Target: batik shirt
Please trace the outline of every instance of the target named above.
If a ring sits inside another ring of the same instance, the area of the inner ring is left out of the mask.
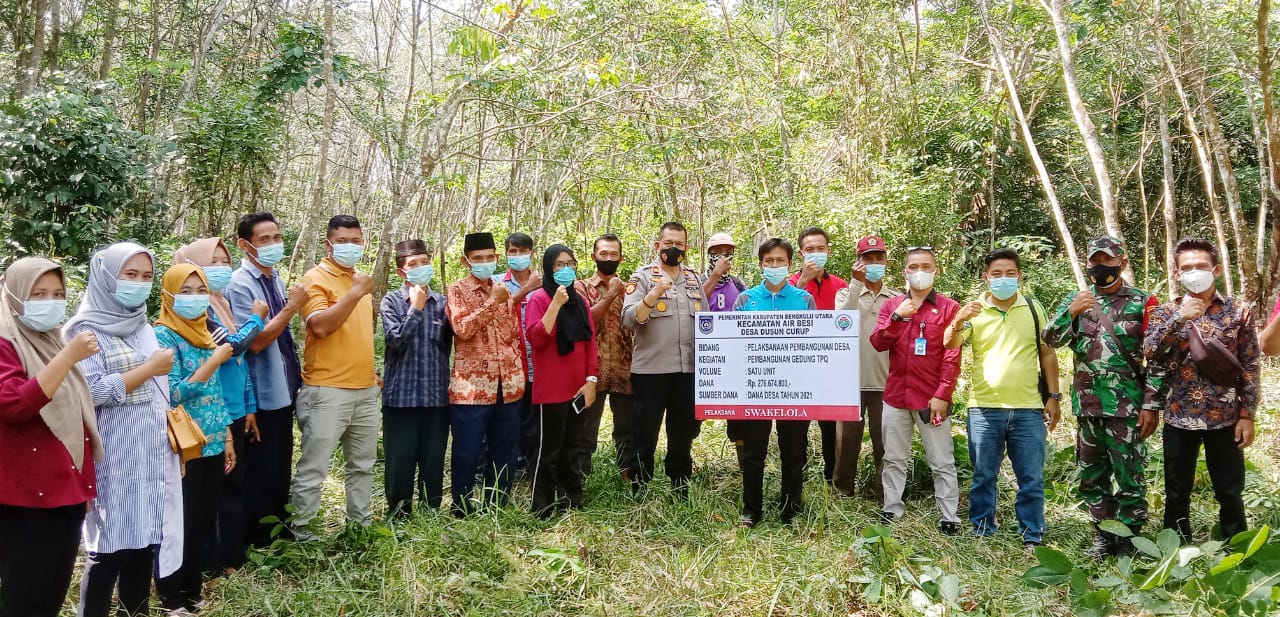
[[[1153,311],[1144,343],[1144,351],[1152,372],[1162,371],[1166,374],[1163,388],[1165,407],[1164,420],[1171,426],[1188,430],[1212,430],[1234,426],[1239,419],[1252,419],[1258,402],[1260,345],[1251,318],[1237,299],[1216,295],[1203,316],[1196,320],[1184,322],[1178,320],[1182,297],[1160,306]],[[1193,326],[1199,328],[1203,339],[1215,338],[1235,354],[1243,369],[1240,379],[1232,386],[1219,385],[1200,375],[1190,356],[1188,333]]]

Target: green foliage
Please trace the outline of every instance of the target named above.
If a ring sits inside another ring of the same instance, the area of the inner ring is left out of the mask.
[[[7,235],[26,252],[84,260],[94,248],[108,238],[133,237],[145,242],[158,236],[163,229],[163,206],[150,202],[149,179],[155,145],[146,135],[130,129],[116,114],[114,102],[102,86],[84,90],[66,85],[58,85],[6,105],[0,113],[0,199],[9,215],[4,219]]]
[[[278,28],[274,57],[259,68],[254,91],[254,99],[261,104],[274,104],[287,94],[309,87],[318,87],[324,84],[323,76],[324,68],[324,32],[319,26],[309,23],[285,22]],[[344,85],[350,78],[355,62],[350,56],[335,52],[333,56],[333,72],[336,85]]]
[[[1237,535],[1227,543],[1212,541],[1199,545],[1181,546],[1176,532],[1170,529],[1161,530],[1154,540],[1132,534],[1126,526],[1116,521],[1105,521],[1099,526],[1105,531],[1130,539],[1138,552],[1132,557],[1121,557],[1116,564],[1122,576],[1114,576],[1100,571],[1096,564],[1076,565],[1066,554],[1048,547],[1037,547],[1035,553],[1039,564],[1023,573],[1023,581],[1034,587],[1054,587],[1067,583],[1069,595],[1077,614],[1102,617],[1124,607],[1161,612],[1178,593],[1191,603],[1192,614],[1237,615],[1271,615],[1280,605],[1280,542],[1272,541],[1270,527],[1265,525]]]

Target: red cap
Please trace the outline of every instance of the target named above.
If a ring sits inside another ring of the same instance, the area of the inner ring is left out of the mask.
[[[857,254],[862,255],[869,252],[888,252],[882,237],[872,235],[864,237],[859,240],[857,246]]]

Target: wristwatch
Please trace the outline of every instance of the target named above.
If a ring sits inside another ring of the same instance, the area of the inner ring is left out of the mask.
[[[906,321],[906,318],[901,317],[898,313],[892,312],[890,317],[891,321],[899,322]]]
[[[1062,393],[1060,392],[1051,392],[1053,393],[1049,393],[1049,397],[1054,400],[1059,401],[1063,400],[1062,399]]]
[[[586,381],[590,383],[598,383],[598,377],[596,376],[588,376],[587,378],[586,376]]]

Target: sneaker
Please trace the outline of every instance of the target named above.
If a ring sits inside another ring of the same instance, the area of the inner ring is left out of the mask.
[[[884,524],[891,524],[898,518],[890,512],[886,511],[880,511],[879,516],[880,522]]]
[[[938,529],[943,535],[952,536],[958,535],[959,531],[959,523],[948,521],[940,521]]]
[[[1024,540],[1023,544],[1024,546],[1024,551],[1030,555],[1034,555],[1035,548],[1044,544],[1040,541],[1028,540]]]
[[[753,528],[758,524],[761,517],[757,514],[743,514],[740,518],[740,523],[742,527],[749,529]]]

